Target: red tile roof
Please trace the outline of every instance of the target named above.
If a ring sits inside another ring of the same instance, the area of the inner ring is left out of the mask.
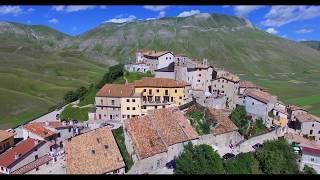
[[[301,107],[294,105],[288,105],[287,109],[288,109],[292,111],[300,110],[307,111]]]
[[[28,124],[23,126],[24,129],[43,138],[45,139],[55,134],[55,133],[50,130],[46,128],[40,123],[30,123]]]
[[[53,159],[52,158],[52,157],[48,155],[45,155],[41,157],[36,160],[29,163],[25,165],[11,173],[12,174],[24,174],[34,169],[35,169],[48,162]]]
[[[316,121],[320,122],[320,119],[317,117],[313,115],[306,113],[302,114],[299,114],[295,116],[298,122],[299,121],[301,123],[305,122],[309,122]]]
[[[166,78],[160,78],[144,77],[143,79],[134,81],[134,86],[137,87],[151,87],[168,88],[178,88],[185,87],[185,82],[181,81],[176,81],[172,79]]]
[[[239,87],[242,88],[256,88],[257,86],[250,81],[240,81]]]
[[[45,122],[39,122],[39,124],[45,127],[48,127],[56,129],[61,128],[65,128],[72,127],[72,125],[70,124],[64,124],[60,121],[47,121]]]
[[[134,148],[136,152],[140,159],[142,159],[167,151],[168,146],[179,143],[195,139],[197,139],[199,136],[189,123],[182,113],[176,108],[171,107],[171,108],[160,109],[156,110],[151,114],[132,118],[125,121],[125,126],[129,135],[132,139]]]
[[[0,166],[7,167],[8,167],[14,163],[16,161],[15,156],[16,155],[20,155],[20,157],[24,156],[25,155],[29,152],[33,150],[39,144],[44,142],[42,141],[38,142],[38,140],[30,138],[27,139],[22,141],[15,146],[7,150],[7,151],[0,155]]]
[[[320,156],[320,149],[317,149],[309,147],[302,147],[302,152],[308,154],[315,155],[316,156]]]
[[[260,101],[267,104],[268,103],[271,101],[272,97],[269,93],[258,90],[253,89],[248,91],[245,94],[245,96],[248,96]]]
[[[148,57],[152,57],[157,58],[168,53],[169,53],[173,54],[169,51],[160,51],[152,50],[148,50],[146,51],[142,51],[143,56]]]
[[[212,133],[212,134],[217,135],[227,133],[234,131],[238,131],[238,128],[229,117],[224,114],[223,110],[213,109],[215,108],[209,108],[209,112],[213,117],[216,124],[217,122],[217,126],[211,129]]]
[[[96,95],[96,96],[100,96],[117,97],[131,97],[134,93],[134,88],[133,84],[105,84],[98,92]]]

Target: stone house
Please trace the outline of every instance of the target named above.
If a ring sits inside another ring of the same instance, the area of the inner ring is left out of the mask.
[[[156,110],[151,114],[144,116],[136,117],[125,120],[124,126],[125,142],[128,152],[131,156],[134,162],[134,166],[130,170],[137,174],[142,174],[165,167],[166,163],[179,156],[184,151],[184,145],[189,142],[196,144],[199,137],[195,130],[192,127],[189,122],[177,108],[169,108]]]
[[[219,147],[221,147],[217,149],[233,146],[236,146],[239,142],[243,140],[243,138],[238,131],[238,128],[233,122],[225,113],[223,110],[220,110],[212,108],[208,108],[208,110],[206,113],[206,119],[208,119],[212,124],[210,128],[210,134],[205,135],[201,136],[198,142],[198,144],[207,144],[212,146]]]
[[[0,130],[0,154],[8,149],[14,145],[14,136],[17,134],[9,132],[2,130]]]
[[[277,102],[276,102],[272,111],[273,119],[272,123],[274,124],[272,125],[275,125],[279,127],[287,127],[288,121],[288,115],[287,111],[286,107],[287,108],[285,104],[279,101]],[[271,118],[270,116],[269,118]]]
[[[38,170],[39,166],[40,166],[47,163],[52,159],[50,158],[46,158],[46,161],[41,160],[40,164],[38,159],[44,159],[41,157],[48,157],[47,155],[49,151],[49,147],[47,143],[44,141],[31,138],[26,138],[28,139],[23,140],[18,143],[13,147],[7,150],[7,151],[0,155],[0,173],[7,174],[19,174],[22,172],[20,171],[25,172],[26,171],[21,169],[26,169],[27,165],[29,170],[35,169]],[[28,164],[29,164],[32,163],[36,166],[29,167]]]
[[[295,117],[296,115],[305,114],[307,113],[307,111],[301,107],[294,105],[288,105],[287,108],[288,119],[291,121],[294,121],[292,122],[296,121],[296,117]]]
[[[302,146],[301,148],[301,152],[302,154],[300,160],[300,169],[302,170],[304,167],[306,165],[315,169],[318,174],[320,173],[320,149],[318,148],[310,147],[306,147]]]
[[[261,118],[266,126],[268,128],[272,126],[272,119],[270,119],[268,113],[274,108],[276,101],[277,103],[277,98],[274,96],[272,96],[268,93],[263,91],[257,90],[248,90],[249,91],[246,91],[244,97],[245,95],[245,107],[247,112],[252,116],[253,120],[255,120]]]
[[[66,140],[65,145],[66,143],[66,173],[69,174],[123,174],[125,171],[125,164],[122,157],[116,142],[113,136],[111,129],[106,127],[102,128],[99,128],[77,136],[70,139]]]
[[[305,135],[314,140],[318,143],[320,144],[320,118],[315,116],[308,113],[304,113],[306,114],[299,114],[295,116],[297,124],[296,123],[295,130],[298,132],[303,135]]]
[[[132,64],[126,64],[124,67],[127,71],[132,72],[138,72],[145,73],[149,71],[150,71],[150,67],[144,63],[134,63]]]
[[[239,77],[235,75],[228,72],[219,70],[218,72],[217,70],[216,78],[212,80],[211,81],[211,86],[212,90],[210,93],[214,94],[218,96],[221,95],[225,95],[226,97],[227,105],[228,103],[227,108],[231,109],[235,108],[235,106],[237,102],[237,97],[239,86],[239,81],[240,81]]]
[[[167,78],[176,80],[176,75],[175,66],[174,62],[173,62],[169,64],[169,66],[163,68],[157,69],[153,72],[155,72],[155,77],[158,78]]]
[[[150,50],[146,50],[144,51],[138,51],[136,54],[136,62],[139,63],[143,63],[147,65],[152,73],[155,71],[153,70],[160,69],[166,67],[171,63],[175,61],[175,57],[173,53],[168,51],[160,51]]]

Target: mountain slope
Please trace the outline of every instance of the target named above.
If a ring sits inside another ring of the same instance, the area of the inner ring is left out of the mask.
[[[170,50],[176,53],[182,53],[197,59],[207,58],[211,64],[231,71],[240,75],[241,79],[249,79],[261,86],[266,88],[286,102],[302,105],[316,114],[320,115],[320,52],[303,44],[283,39],[255,28],[249,21],[241,18],[217,14],[198,14],[193,16],[181,18],[162,18],[157,20],[128,22],[120,24],[112,23],[105,23],[87,32],[76,37],[69,36],[44,26],[33,26],[4,22],[0,23],[0,80],[0,103],[5,105],[0,111],[0,123],[9,127],[35,115],[46,111],[48,107],[60,101],[66,91],[94,82],[102,76],[108,65],[123,62],[133,61],[136,50],[142,49]]]
[[[320,51],[320,41],[301,41],[300,43],[304,44],[310,47]]]
[[[95,62],[85,57],[81,52],[63,48],[64,44],[70,37],[47,27],[39,26],[30,26],[13,23],[0,23],[0,94],[0,103],[2,104],[0,110],[0,123],[1,129],[11,127],[47,111],[49,107],[61,102],[63,94],[69,90],[73,90],[81,86],[87,86],[99,79],[104,73],[106,66]]]

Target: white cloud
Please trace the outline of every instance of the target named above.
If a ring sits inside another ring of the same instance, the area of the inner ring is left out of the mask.
[[[151,20],[155,20],[157,18],[148,18],[146,19],[147,21]]]
[[[132,21],[136,20],[136,17],[133,15],[128,16],[130,17],[124,18],[114,18],[107,21],[104,22],[120,23],[123,23]]]
[[[50,19],[48,22],[54,24],[60,23],[59,22],[59,20],[55,18]]]
[[[306,39],[302,38],[303,39],[298,39],[298,41],[306,41]]]
[[[145,6],[144,7],[144,8],[149,10],[156,11],[161,11],[167,8],[168,7],[170,6],[161,6],[157,5],[159,6],[153,6],[147,5]]]
[[[92,6],[78,5],[62,6],[64,5],[60,6],[53,6],[52,9],[59,12],[63,11],[68,12],[74,12],[88,10],[95,8],[95,6]]]
[[[265,31],[272,34],[277,34],[279,32],[275,29],[273,28],[269,28]]]
[[[189,11],[185,11],[179,14],[177,17],[186,17],[191,16],[197,14],[201,13],[200,12],[199,10],[193,10]]]
[[[104,5],[101,5],[100,8],[102,9],[106,9],[108,7]]]
[[[157,17],[161,18],[165,16],[166,12],[164,11],[160,11],[159,16]]]
[[[271,10],[264,16],[265,20],[260,23],[263,25],[268,26],[279,27],[286,24],[297,21],[305,20],[314,18],[320,16],[320,6],[272,6]]]
[[[34,12],[36,10],[33,8],[28,8],[27,11],[30,12]]]
[[[287,34],[283,35],[280,37],[287,38],[287,35],[285,35]]]
[[[10,14],[15,15],[15,16],[23,13],[23,11],[21,7],[19,6],[0,6],[0,15],[6,15]]]
[[[304,28],[302,29],[301,29],[294,31],[298,34],[301,34],[310,33],[314,31],[314,29],[310,29]]]
[[[249,6],[242,5],[238,6],[235,6],[234,9],[236,15],[239,16],[244,17],[251,13],[252,12],[259,9],[263,7],[264,6]]]
[[[65,6],[61,5],[57,6],[52,6],[52,9],[56,11],[63,11]]]

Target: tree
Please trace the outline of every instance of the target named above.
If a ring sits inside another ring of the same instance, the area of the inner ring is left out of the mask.
[[[225,161],[224,166],[225,170],[227,174],[262,174],[262,172],[259,166],[259,162],[254,156],[254,154],[250,153],[242,153],[238,155],[237,155],[235,159],[227,161]]]
[[[248,125],[247,114],[247,113],[244,106],[242,106],[238,105],[232,112],[230,115],[230,118],[235,124],[239,129],[239,131],[242,135],[244,134],[246,130]]]
[[[75,92],[75,94],[77,97],[77,98],[82,100],[82,99],[84,96],[88,91],[88,89],[82,86],[83,87],[78,88]]]
[[[317,174],[317,172],[316,172],[314,168],[313,170],[313,168],[306,165],[305,165],[303,169],[303,172],[301,173],[306,174]]]
[[[118,65],[111,66],[109,69],[109,70],[103,77],[97,85],[96,87],[99,89],[105,85],[107,83],[112,83],[116,78],[117,80],[117,78],[122,76],[124,71],[124,67],[123,64],[116,64]]]
[[[264,173],[269,174],[295,174],[299,172],[299,169],[296,160],[296,156],[292,148],[285,139],[280,139],[278,140],[268,141],[264,143],[264,146],[256,153],[256,157],[259,162],[261,168]]]
[[[211,146],[203,144],[198,146],[194,146],[190,143],[188,143],[185,147],[184,151],[176,160],[176,169],[174,170],[175,174],[224,174],[224,170],[223,163],[219,155],[213,150]]]
[[[65,103],[69,103],[77,100],[78,98],[74,92],[73,91],[69,91],[64,95],[64,99],[63,97]]]

